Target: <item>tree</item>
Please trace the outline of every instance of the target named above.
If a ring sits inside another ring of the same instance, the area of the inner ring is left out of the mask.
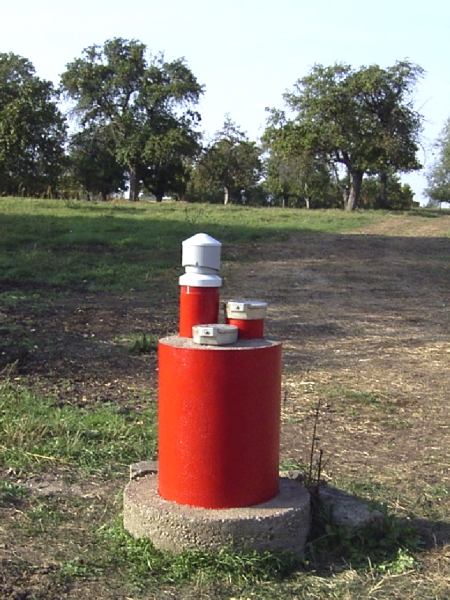
[[[191,195],[194,188],[196,196],[201,195],[213,201],[222,200],[224,204],[245,201],[261,178],[262,174],[262,163],[260,157],[260,151],[255,142],[249,141],[247,137],[228,116],[222,130],[217,133],[212,143],[205,148],[198,162],[194,168],[192,176]]]
[[[398,175],[393,175],[388,178],[387,185],[387,189],[389,200],[389,210],[410,210],[414,205],[414,193],[409,184],[402,184]],[[364,178],[361,192],[360,205],[361,208],[375,208],[373,209],[385,208],[382,198],[384,192],[382,184],[379,177],[371,176]]]
[[[355,85],[362,104],[368,111],[371,118],[371,132],[376,142],[372,151],[374,156],[368,157],[371,165],[368,170],[369,174],[379,176],[381,191],[379,204],[381,208],[392,208],[393,204],[388,199],[389,178],[400,172],[407,172],[420,169],[422,166],[417,159],[422,117],[414,110],[411,96],[411,92],[418,80],[423,74],[423,69],[406,61],[402,61],[385,70],[376,65],[361,68],[355,75]]]
[[[102,200],[106,200],[110,194],[124,190],[126,185],[124,168],[118,164],[114,154],[115,150],[114,140],[110,128],[92,125],[73,135],[71,139],[69,159],[71,171],[75,180],[81,184],[88,194],[100,195]]]
[[[445,124],[436,142],[437,156],[436,160],[430,169],[427,174],[428,187],[426,188],[425,193],[432,202],[440,204],[444,202],[446,203],[450,202],[450,117]]]
[[[142,165],[139,171],[139,175],[146,189],[156,197],[157,201],[162,201],[163,197],[170,194],[178,197],[184,195],[189,177],[189,160],[196,156],[200,153],[200,146],[197,140],[197,136],[192,132],[187,124],[180,121],[177,126],[163,128],[148,139],[146,145],[146,155],[152,158],[147,165]]]
[[[339,168],[344,168],[350,183],[349,190],[343,189],[344,207],[351,210],[358,206],[364,174],[380,174],[386,191],[388,173],[400,171],[406,172],[420,168],[416,155],[421,127],[421,117],[413,108],[410,96],[416,83],[424,72],[419,66],[403,61],[385,70],[375,65],[354,70],[348,65],[338,64],[328,67],[316,64],[307,76],[297,81],[293,92],[284,95],[287,104],[297,114],[295,120],[302,125],[306,145],[310,151],[322,157],[336,172],[338,178]]]
[[[114,155],[118,163],[127,170],[130,183],[130,200],[138,200],[141,181],[151,189],[160,200],[182,174],[184,167],[183,157],[194,155],[198,150],[198,135],[193,128],[201,118],[193,109],[203,91],[201,86],[182,59],[166,62],[163,55],[146,57],[146,46],[134,40],[116,38],[105,42],[103,48],[92,46],[84,50],[83,57],[69,64],[61,78],[62,91],[74,102],[74,114],[78,116],[83,128],[90,126],[107,127],[114,139]]]
[[[26,59],[12,53],[0,53],[0,193],[12,195],[54,195],[58,178],[64,166],[65,121],[57,106],[55,92],[52,84],[37,77],[33,65]]]
[[[312,208],[312,206],[326,206],[333,203],[332,199],[336,192],[327,163],[314,153],[305,143],[306,136],[301,123],[287,120],[284,111],[272,110],[268,122],[267,127],[262,137],[263,147],[267,154],[265,161],[265,188],[276,198],[281,198],[282,207],[288,206],[290,202]]]

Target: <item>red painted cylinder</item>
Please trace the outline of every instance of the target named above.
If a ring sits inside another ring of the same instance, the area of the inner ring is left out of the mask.
[[[182,337],[192,338],[192,327],[198,325],[204,324],[217,323],[218,319],[220,295],[220,287],[198,287],[181,285],[180,288],[180,306],[179,335]]]
[[[229,324],[234,325],[238,327],[238,335],[239,339],[259,339],[264,337],[264,327],[265,319],[239,319],[227,318],[226,321]]]
[[[182,504],[207,508],[229,508],[255,505],[269,500],[278,494],[281,369],[281,343],[265,340],[253,340],[238,342],[232,346],[198,346],[190,339],[171,337],[159,341],[159,493],[164,499]]]

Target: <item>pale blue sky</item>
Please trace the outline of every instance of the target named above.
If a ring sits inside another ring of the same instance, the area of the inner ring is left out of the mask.
[[[431,146],[450,114],[450,3],[439,0],[380,0],[373,2],[358,0],[229,0],[225,1],[203,0],[73,0],[69,3],[62,0],[2,0],[0,15],[0,52],[13,52],[29,59],[34,65],[39,76],[51,80],[56,84],[67,63],[80,56],[83,49],[93,44],[101,45],[108,39],[120,37],[142,41],[154,54],[163,51],[168,60],[184,57],[200,83],[205,84],[205,93],[200,106],[202,129],[210,136],[220,129],[227,113],[252,140],[261,135],[266,121],[265,107],[284,108],[282,95],[316,63],[328,65],[343,61],[355,68],[375,63],[384,68],[406,58],[424,68],[427,74],[416,89],[416,108],[425,116],[424,149],[419,158],[428,166],[432,163]],[[423,173],[403,177],[414,188],[417,200],[423,201],[422,191],[426,184]]]

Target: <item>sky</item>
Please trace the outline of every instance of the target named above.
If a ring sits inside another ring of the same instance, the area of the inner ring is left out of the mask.
[[[61,0],[0,0],[0,52],[12,52],[30,60],[40,78],[51,80],[56,86],[67,64],[80,57],[84,48],[116,37],[143,42],[152,54],[163,52],[168,61],[183,57],[198,81],[206,87],[199,108],[202,118],[201,128],[208,139],[221,129],[227,115],[253,141],[263,134],[267,117],[266,107],[284,109],[283,93],[293,89],[296,81],[307,74],[315,64],[330,66],[339,61],[355,68],[376,64],[385,69],[403,58],[421,66],[427,72],[417,86],[414,96],[415,109],[424,116],[424,130],[419,159],[425,167],[425,171],[401,177],[403,181],[410,184],[418,201],[425,205],[426,170],[433,162],[433,145],[450,115],[450,3],[439,0],[379,0],[375,2],[355,0],[79,0],[68,2]]]

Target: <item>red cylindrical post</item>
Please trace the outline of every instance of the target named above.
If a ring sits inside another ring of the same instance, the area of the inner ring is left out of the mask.
[[[192,327],[198,325],[213,323],[217,323],[218,319],[220,296],[220,287],[198,287],[186,285],[180,287],[180,303],[179,336],[192,338]]]
[[[238,330],[238,335],[239,339],[259,339],[264,337],[264,327],[265,319],[256,319],[252,320],[248,319],[239,319],[227,318],[226,320],[227,324],[233,325],[237,326]]]
[[[224,508],[250,506],[270,500],[278,493],[281,368],[281,343],[265,340],[239,341],[231,346],[198,346],[190,339],[175,337],[159,340],[159,493],[165,500],[206,508]]]

